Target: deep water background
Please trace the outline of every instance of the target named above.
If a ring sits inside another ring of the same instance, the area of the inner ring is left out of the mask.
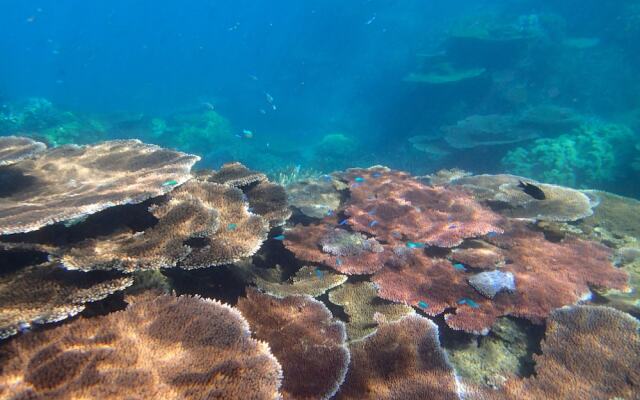
[[[327,171],[338,168],[384,164],[422,174],[441,168],[459,167],[475,172],[527,172],[531,178],[580,187],[594,187],[639,197],[640,143],[640,86],[637,79],[640,66],[640,3],[633,0],[605,2],[595,0],[513,1],[435,0],[305,1],[283,0],[160,1],[0,0],[0,102],[8,119],[24,111],[27,99],[40,98],[51,102],[50,121],[27,125],[6,125],[1,134],[26,133],[59,144],[70,141],[60,130],[79,143],[111,138],[132,137],[201,154],[204,166],[215,167],[234,158],[271,173],[301,170]],[[441,128],[474,115],[517,115],[531,107],[543,105],[571,108],[584,122],[598,125],[580,136],[569,128],[555,128],[541,137],[555,140],[563,134],[572,137],[552,143],[523,142],[452,150],[441,138]],[[535,24],[536,40],[516,41],[500,47],[490,40],[486,49],[451,40],[453,30],[462,25],[469,32],[481,24],[491,14],[492,35],[502,36],[504,25],[522,31]],[[408,74],[444,58],[447,63],[487,70],[481,78],[445,85],[425,85],[403,81]],[[90,130],[52,116],[69,112],[101,134],[84,134]],[[556,160],[578,151],[580,159],[564,160],[561,167],[536,160],[545,154]],[[417,136],[433,138],[428,151],[417,150],[408,139]],[[611,124],[625,125],[631,133],[610,138]],[[596,39],[596,46],[563,45],[576,38]],[[503,157],[520,147],[525,150],[507,161]],[[575,144],[573,152],[557,150]]]

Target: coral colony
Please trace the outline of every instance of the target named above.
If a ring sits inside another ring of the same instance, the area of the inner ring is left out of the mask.
[[[17,264],[0,277],[0,398],[75,398],[234,399],[446,399],[637,398],[640,387],[640,324],[624,311],[633,311],[629,284],[637,284],[639,253],[626,238],[638,232],[625,231],[614,221],[637,221],[638,202],[600,192],[574,190],[509,175],[475,175],[446,170],[432,176],[432,183],[386,167],[350,169],[284,186],[269,181],[266,175],[233,162],[217,170],[191,171],[198,157],[131,140],[49,148],[42,143],[18,136],[0,139],[0,172],[6,185],[0,200],[0,253]],[[452,345],[461,337],[474,338],[476,351],[488,351],[484,343],[504,343],[526,335],[517,333],[521,324],[546,332],[535,357],[535,373],[524,374],[515,367],[489,383],[472,379],[469,362]],[[519,181],[533,185],[546,196],[534,198],[518,187]],[[596,290],[604,305],[577,305]],[[491,126],[514,123],[492,116]],[[450,72],[472,80],[475,72]],[[451,134],[464,129],[474,119],[451,129]]]

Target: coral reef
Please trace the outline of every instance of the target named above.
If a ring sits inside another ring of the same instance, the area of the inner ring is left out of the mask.
[[[499,115],[474,115],[459,121],[454,125],[442,128],[447,143],[454,148],[459,149],[465,149],[474,148],[480,146],[492,146],[516,143],[535,139],[539,137],[539,133],[535,130],[531,128],[520,126],[517,118],[511,116]]]
[[[237,306],[249,322],[254,336],[270,345],[274,354],[282,365],[284,376],[281,391],[284,399],[329,399],[335,394],[344,379],[350,359],[349,352],[345,344],[346,338],[344,324],[340,322],[333,322],[331,313],[322,303],[307,296],[292,296],[280,299],[248,289],[246,298],[240,298]]]
[[[228,185],[234,187],[242,187],[250,185],[250,184],[267,180],[267,178],[265,174],[251,170],[239,162],[225,163],[218,171],[204,171],[199,174],[198,178],[203,179],[209,182]]]
[[[590,286],[606,288],[626,289],[628,277],[625,272],[613,267],[610,260],[611,251],[596,243],[573,238],[565,238],[560,244],[546,240],[543,234],[532,231],[521,224],[516,224],[503,234],[490,240],[500,249],[508,263],[502,268],[503,273],[512,273],[518,286],[516,293],[500,293],[490,300],[480,295],[466,282],[471,272],[458,270],[448,260],[431,258],[420,252],[405,252],[390,260],[372,279],[379,287],[379,297],[416,306],[429,315],[438,315],[448,308],[456,308],[455,313],[445,315],[446,323],[453,328],[475,333],[486,333],[497,317],[507,315],[526,318],[535,323],[542,323],[550,312],[555,308],[575,303],[590,293]]]
[[[102,317],[81,320],[49,331],[25,335],[14,340],[2,349],[4,362],[0,379],[0,395],[12,398],[38,398],[57,399],[80,398],[120,399],[124,398],[183,399],[227,398],[278,399],[282,370],[266,344],[250,338],[249,325],[235,309],[217,302],[193,297],[162,297],[136,301],[125,310]]]
[[[565,399],[576,398],[610,399],[615,398],[636,398],[640,387],[640,361],[637,356],[640,352],[640,325],[636,319],[624,313],[607,307],[587,306],[572,306],[558,309],[551,314],[542,346],[542,355],[534,356],[536,363],[536,376],[525,379],[511,379],[495,394],[497,398],[511,398],[528,399],[551,398]]]
[[[183,185],[169,194],[165,203],[152,208],[151,212],[158,218],[158,223],[143,233],[127,232],[117,232],[109,237],[101,237],[84,241],[65,251],[62,259],[66,267],[85,270],[117,268],[126,271],[163,268],[178,266],[185,269],[200,268],[230,263],[254,254],[266,238],[268,227],[266,222],[261,216],[248,213],[243,193],[237,188],[206,182],[200,182],[194,180]]]
[[[255,185],[248,187],[244,192],[247,198],[251,212],[259,215],[268,221],[271,228],[278,226],[284,225],[291,215],[291,211],[288,204],[287,195],[284,187],[280,185],[266,181],[262,181]]]
[[[487,336],[472,337],[468,340],[459,340],[446,349],[449,359],[454,367],[470,397],[474,398],[475,390],[488,388],[497,389],[503,386],[510,377],[526,375],[533,368],[533,362],[529,359],[536,348],[538,337],[531,332],[531,326],[508,318],[500,318],[496,322]]]
[[[587,234],[595,238],[610,235],[616,238],[623,238],[626,236],[630,236],[640,240],[640,201],[632,198],[625,197],[602,191],[592,190],[584,192],[588,195],[597,197],[598,201],[598,205],[594,210],[593,215],[582,220],[578,226],[583,231]]]
[[[443,169],[431,174],[429,174],[423,177],[419,177],[419,179],[424,180],[429,184],[433,186],[439,186],[448,184],[458,179],[471,175],[471,173],[457,168],[450,169]]]
[[[478,175],[466,177],[454,181],[454,185],[459,185],[471,191],[478,200],[486,202],[497,212],[508,217],[515,218],[550,221],[575,221],[592,215],[594,205],[589,197],[580,191],[560,186],[541,183],[517,176],[501,174],[499,175]],[[519,186],[520,182],[530,183],[538,187],[545,194],[545,199],[536,199],[523,191]]]
[[[133,279],[129,277],[113,278],[69,272],[56,263],[49,263],[40,265],[31,266],[0,276],[0,339],[15,335],[20,331],[29,329],[33,324],[42,324],[56,322],[75,315],[82,311],[87,303],[103,299],[113,293],[124,289],[133,283]]]
[[[394,322],[406,315],[415,313],[411,307],[401,304],[397,304],[378,298],[378,292],[374,284],[370,282],[358,282],[356,283],[347,283],[336,289],[329,292],[329,301],[344,308],[345,313],[349,316],[349,320],[346,325],[348,337],[352,341],[360,340],[376,332],[379,322]]]
[[[35,141],[29,138],[14,136],[8,136],[4,137],[0,137],[0,166],[11,165],[24,159],[33,157],[46,150],[46,145],[43,143]]]
[[[275,279],[270,279],[260,275],[267,275],[254,272],[253,281],[257,287],[273,296],[281,298],[294,295],[308,295],[312,297],[317,297],[322,295],[332,288],[342,285],[347,280],[347,276],[335,273],[328,270],[326,271],[316,267],[308,266],[303,266],[288,280],[282,280],[282,269],[276,266]]]
[[[346,188],[344,184],[328,175],[320,179],[304,180],[287,185],[286,190],[288,195],[289,203],[303,214],[309,217],[320,219],[336,211],[341,206],[341,195],[340,191]]]
[[[449,256],[451,260],[476,269],[491,269],[504,266],[505,260],[501,250],[495,246],[483,241],[475,240],[466,242],[464,247],[457,248],[452,250]]]
[[[536,140],[530,147],[520,147],[507,153],[502,160],[502,165],[509,171],[515,174],[526,176],[543,181],[567,186],[584,188],[599,187],[616,180],[617,176],[631,163],[631,155],[628,143],[634,139],[632,130],[623,125],[599,122],[584,123],[570,133],[553,138],[545,138]]]
[[[88,215],[119,204],[138,202],[167,193],[190,178],[189,171],[199,157],[164,149],[135,140],[105,142],[90,146],[64,146],[47,150],[32,160],[24,160],[3,168],[0,173],[7,186],[3,190],[5,194],[0,201],[0,233],[5,234],[32,231],[49,224]]]
[[[501,232],[500,217],[478,203],[464,191],[455,188],[433,187],[427,186],[399,173],[373,169],[367,170],[349,170],[341,177],[351,183],[350,189],[351,197],[345,211],[349,217],[348,224],[355,230],[374,235],[377,239],[392,243],[400,241],[409,241],[442,247],[454,247],[460,244],[464,239],[483,235],[492,232]]]
[[[440,346],[437,326],[428,319],[415,315],[402,317],[398,322],[382,324],[376,333],[362,340],[351,344],[351,365],[346,379],[337,396],[338,400],[351,399],[431,399],[438,400],[442,399],[453,400],[459,398],[454,373],[445,353]]]
[[[374,239],[368,239],[362,234],[334,227],[336,223],[332,225],[326,218],[324,223],[313,224],[306,226],[299,224],[286,232],[284,240],[285,247],[295,254],[296,258],[309,262],[321,263],[330,267],[341,273],[350,275],[355,274],[370,274],[382,268],[385,259],[389,257],[390,253]]]

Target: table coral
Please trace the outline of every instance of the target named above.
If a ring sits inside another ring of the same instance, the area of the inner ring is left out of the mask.
[[[440,344],[438,336],[438,327],[428,319],[415,315],[403,317],[396,322],[382,324],[376,333],[360,341],[352,343],[350,347],[352,360],[347,377],[337,396],[337,400],[356,399],[360,400],[373,399],[377,400],[410,399],[457,400],[459,397],[454,372]]]
[[[589,306],[574,306],[557,309],[550,316],[541,355],[534,356],[536,363],[536,376],[524,379],[510,379],[504,388],[495,394],[494,398],[533,399],[549,398],[560,399],[572,399],[579,398],[590,399],[637,398],[640,388],[640,360],[637,356],[640,352],[640,324],[638,320],[622,312],[607,307]]]
[[[406,315],[414,313],[413,309],[405,305],[386,301],[378,297],[378,291],[374,284],[370,282],[359,282],[355,283],[348,283],[336,289],[329,292],[329,301],[344,308],[345,313],[350,317],[346,325],[348,337],[351,341],[360,340],[376,331],[381,319],[387,322],[393,322]]]
[[[472,192],[477,200],[485,202],[502,215],[512,218],[516,218],[547,221],[575,221],[592,215],[595,204],[587,195],[577,190],[560,186],[541,183],[522,177],[505,174],[497,175],[478,175],[465,177],[455,181],[454,185],[459,185]],[[519,185],[520,181],[536,185],[545,195],[545,199],[539,200],[525,193]]]
[[[281,391],[284,399],[328,399],[332,397],[343,382],[350,359],[349,352],[345,344],[346,336],[344,324],[340,322],[333,322],[331,313],[324,304],[308,296],[291,296],[280,299],[249,289],[246,298],[240,298],[237,307],[249,321],[254,336],[260,340],[267,342],[282,365],[284,377]]]
[[[307,216],[320,219],[331,213],[336,211],[341,205],[341,185],[337,185],[338,181],[326,174],[324,178],[299,181],[287,185],[286,189],[290,204],[302,213]]]
[[[464,239],[483,235],[492,232],[501,232],[500,224],[501,218],[490,210],[482,206],[463,190],[456,188],[426,186],[400,172],[371,169],[367,170],[349,170],[342,177],[351,183],[350,191],[351,195],[344,213],[349,216],[348,223],[354,230],[365,232],[391,244],[400,241],[412,241],[440,247],[454,247],[460,244]]]
[[[0,339],[15,335],[21,330],[28,329],[31,325],[56,322],[73,316],[84,310],[86,303],[92,302],[103,299],[113,293],[125,289],[133,283],[133,279],[129,277],[116,277],[110,278],[102,276],[66,271],[59,264],[53,263],[30,266],[12,273],[4,274],[0,279]]]
[[[342,285],[347,279],[347,275],[338,274],[330,270],[325,270],[312,266],[303,266],[296,272],[294,276],[287,280],[282,280],[282,272],[278,265],[275,269],[276,280],[268,279],[262,274],[253,273],[252,279],[257,287],[273,296],[282,298],[293,295],[308,295],[312,297],[318,297],[335,287]]]
[[[193,297],[180,297],[163,296],[156,298],[137,300],[125,310],[102,317],[83,319],[49,331],[27,334],[14,340],[2,349],[4,363],[0,379],[0,394],[13,398],[33,398],[64,399],[75,398],[112,399],[133,398],[178,400],[183,399],[203,400],[214,396],[231,399],[255,399],[274,400],[278,398],[282,372],[279,363],[271,353],[268,345],[251,338],[248,324],[238,311],[219,302]]]
[[[10,136],[6,136],[4,137],[0,137],[0,166],[10,165],[27,158],[33,157],[41,153],[46,149],[46,145],[44,143],[38,142],[26,137]]]
[[[381,245],[374,239],[369,239],[361,233],[346,231],[328,223],[333,221],[327,217],[324,223],[313,224],[306,226],[298,225],[291,229],[286,231],[284,241],[285,247],[296,255],[298,259],[310,262],[322,263],[344,274],[370,274],[382,268],[385,259],[390,257],[390,252]]]
[[[6,181],[5,194],[0,201],[0,234],[6,234],[33,231],[47,225],[95,213],[115,205],[138,202],[167,193],[190,178],[190,169],[199,157],[164,149],[157,146],[144,144],[136,140],[116,140],[89,146],[63,146],[47,150],[32,160],[26,159],[12,165],[4,167],[0,173]]]

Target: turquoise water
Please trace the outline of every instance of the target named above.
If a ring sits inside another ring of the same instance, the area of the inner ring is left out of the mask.
[[[640,1],[556,0],[360,0],[78,1],[0,0],[0,345],[0,399],[131,398],[451,399],[640,398],[638,318],[640,311],[640,63]],[[127,364],[122,348],[134,349]],[[257,357],[240,360],[233,351]]]

